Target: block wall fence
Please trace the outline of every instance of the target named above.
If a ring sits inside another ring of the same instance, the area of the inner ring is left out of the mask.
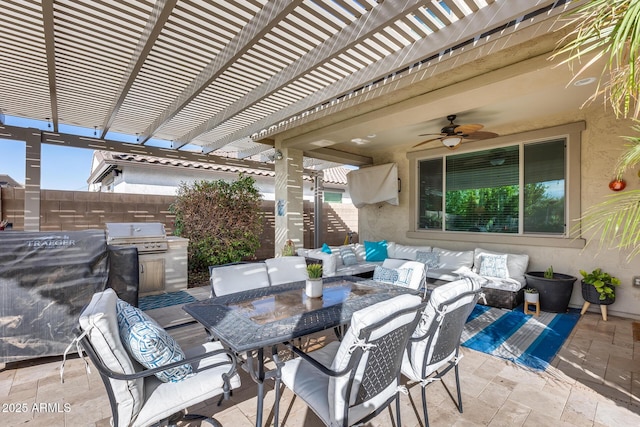
[[[174,217],[168,209],[175,198],[171,196],[74,191],[41,190],[40,215],[40,231],[55,231],[95,229],[103,229],[106,222],[163,222],[168,235],[173,235]],[[358,210],[352,204],[323,203],[324,228],[320,241],[332,245],[342,244],[348,231],[358,231]],[[24,230],[24,206],[25,190],[18,188],[0,188],[0,218],[12,223],[13,230]],[[271,257],[276,253],[274,246],[275,228],[274,201],[262,201],[265,223],[260,247],[256,254],[256,259],[263,259]],[[313,203],[304,201],[304,247],[309,248],[313,247],[314,233]],[[357,241],[357,233],[353,240]]]

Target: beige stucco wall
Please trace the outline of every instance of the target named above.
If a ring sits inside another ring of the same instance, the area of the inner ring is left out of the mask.
[[[530,258],[529,270],[543,270],[552,264],[555,271],[580,277],[579,269],[590,270],[599,266],[622,280],[622,285],[617,289],[617,301],[609,307],[609,314],[640,318],[640,288],[632,287],[632,276],[640,276],[640,257],[628,261],[626,252],[599,247],[599,242],[588,235],[584,236],[588,245],[582,249],[514,245],[482,244],[472,241],[464,242],[412,239],[406,236],[409,226],[409,193],[414,190],[409,183],[409,161],[404,152],[371,152],[375,164],[394,162],[398,164],[399,177],[403,180],[399,207],[386,204],[368,206],[359,210],[359,223],[360,241],[384,239],[409,244],[427,244],[448,248],[472,249],[478,246],[496,250],[528,254]],[[502,135],[506,135],[585,120],[587,129],[582,133],[581,174],[581,201],[582,211],[613,193],[608,188],[618,157],[624,150],[625,141],[620,136],[633,134],[630,120],[618,120],[603,108],[602,104],[596,104],[563,116],[550,117],[540,121],[519,123],[506,129],[491,129]],[[635,169],[626,173],[624,177],[627,182],[626,191],[640,189],[640,180]],[[583,301],[578,280],[574,286],[571,302],[572,307],[582,307]]]

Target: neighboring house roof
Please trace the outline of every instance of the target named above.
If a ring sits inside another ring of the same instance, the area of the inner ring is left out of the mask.
[[[275,172],[270,170],[264,170],[227,165],[222,165],[210,163],[188,161],[150,156],[104,151],[94,151],[94,168],[88,180],[89,183],[95,183],[100,182],[107,173],[116,166],[136,165],[150,165],[212,171],[213,172],[227,172],[270,177],[275,177]],[[350,170],[343,167],[334,167],[336,168],[325,169],[323,181],[326,184],[347,185],[347,180],[346,175]],[[305,174],[304,179],[308,180],[312,179],[309,175]]]
[[[0,187],[12,187],[21,188],[24,186],[23,185],[19,183],[12,178],[8,175],[4,174],[0,174]]]

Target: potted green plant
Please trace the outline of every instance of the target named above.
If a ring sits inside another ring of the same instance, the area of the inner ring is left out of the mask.
[[[579,270],[583,278],[581,282],[582,290],[582,295],[585,300],[590,303],[602,305],[609,305],[615,302],[615,287],[621,284],[619,279],[601,270],[601,268],[597,268],[588,274],[585,270]]]
[[[316,263],[307,265],[308,278],[306,282],[306,286],[305,291],[306,295],[311,298],[317,298],[322,297],[323,292],[322,271],[322,264],[314,264]]]
[[[554,272],[552,265],[544,271],[534,271],[525,273],[527,287],[534,288],[539,292],[540,307],[541,311],[560,313],[566,312],[570,301],[573,289],[573,285],[577,278],[568,274],[558,273]]]
[[[524,291],[525,303],[529,303],[533,304],[538,302],[539,300],[539,293],[537,289],[530,287],[528,287],[524,289]]]

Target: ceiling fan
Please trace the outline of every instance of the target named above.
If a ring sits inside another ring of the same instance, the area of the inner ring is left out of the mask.
[[[499,136],[498,134],[492,132],[480,131],[484,126],[480,124],[468,124],[458,125],[454,123],[457,115],[448,115],[447,119],[450,123],[442,128],[440,134],[423,134],[419,136],[439,136],[429,139],[418,144],[413,147],[414,148],[418,147],[430,142],[439,140],[446,147],[452,150],[456,149],[459,146],[463,139],[476,140],[481,140],[493,138]]]

